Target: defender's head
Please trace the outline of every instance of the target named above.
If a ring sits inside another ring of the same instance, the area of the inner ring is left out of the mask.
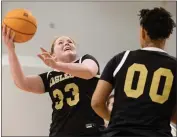
[[[140,34],[140,42],[142,47],[151,46],[151,45],[155,46],[159,48],[163,48],[165,44],[167,38],[168,39],[170,35],[171,34],[172,34],[174,26],[175,28],[175,23],[173,19],[172,18],[171,14],[163,8],[159,7],[161,8],[155,8],[151,10],[147,9],[143,9],[141,10],[139,15],[140,17],[140,27],[141,25]]]

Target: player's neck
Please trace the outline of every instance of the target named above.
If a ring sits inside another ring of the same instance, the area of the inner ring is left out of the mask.
[[[157,44],[159,45],[152,43],[150,43],[143,47],[144,48],[148,48],[149,47],[156,48],[164,50],[165,46],[164,44]]]
[[[166,40],[150,40],[145,42],[145,47],[149,47],[158,48],[164,50],[165,46]]]
[[[68,63],[74,63],[77,59],[78,58],[71,56],[69,56],[64,58],[58,59],[57,58],[57,62]]]
[[[164,49],[158,47],[152,46],[146,46],[141,49],[143,50],[155,51],[167,53]]]

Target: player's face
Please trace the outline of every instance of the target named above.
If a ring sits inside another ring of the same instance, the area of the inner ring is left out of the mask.
[[[76,47],[73,40],[68,37],[64,36],[60,37],[55,41],[54,51],[54,54],[59,61],[64,61],[69,59],[67,58],[75,59],[76,57]]]
[[[114,99],[113,97],[109,99],[108,109],[111,113],[113,107]]]

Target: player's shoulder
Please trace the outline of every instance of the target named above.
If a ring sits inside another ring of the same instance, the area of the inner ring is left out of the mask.
[[[128,57],[128,56],[131,51],[132,50],[125,50],[121,52],[116,54],[116,55],[113,56],[111,60],[114,60],[115,62],[119,62],[123,59]]]
[[[83,55],[79,58],[83,60],[87,59],[91,59],[96,60],[96,59],[93,55],[89,54],[85,54]]]
[[[87,54],[82,55],[82,57],[93,57],[93,55],[87,53]]]
[[[160,50],[162,51],[160,51],[148,50],[136,49],[138,50],[131,51],[131,56],[139,56],[150,55],[151,57],[151,55],[155,57],[155,58],[160,60],[161,62],[163,59],[163,63],[164,61],[176,66],[177,65],[177,61],[176,57],[175,57],[171,55],[165,51]]]
[[[85,54],[81,56],[76,62],[77,63],[82,63],[84,60],[89,59],[95,61],[98,66],[99,66],[98,60],[92,55],[90,54]]]
[[[123,51],[118,53],[113,57],[115,58],[123,56],[127,51],[131,51],[129,50],[125,50]]]
[[[173,61],[176,65],[177,63],[177,58],[171,55],[167,54],[167,55],[171,61]]]
[[[97,61],[95,57],[93,55],[89,54],[85,54],[81,56],[74,62],[77,63],[81,63],[86,59],[91,59]]]
[[[64,74],[64,72],[53,70],[49,71],[48,71],[44,73],[46,77],[48,80],[52,77],[57,76],[63,74]]]
[[[168,63],[173,67],[176,72],[177,61],[176,57],[169,55],[169,60],[167,61],[171,63]]]

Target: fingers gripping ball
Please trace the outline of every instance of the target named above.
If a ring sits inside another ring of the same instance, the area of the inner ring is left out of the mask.
[[[4,24],[9,28],[12,30],[10,36],[12,36],[12,33],[14,30],[15,34],[14,42],[21,43],[29,41],[35,35],[37,28],[37,23],[35,18],[28,10],[22,9],[15,9],[10,11],[5,15],[5,16],[3,20],[3,24]]]

